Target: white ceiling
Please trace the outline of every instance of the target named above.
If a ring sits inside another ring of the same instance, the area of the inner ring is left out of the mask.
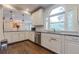
[[[30,12],[31,12],[40,7],[46,8],[52,5],[53,4],[12,4],[14,5],[10,5],[12,6],[18,10],[26,10],[28,8]]]

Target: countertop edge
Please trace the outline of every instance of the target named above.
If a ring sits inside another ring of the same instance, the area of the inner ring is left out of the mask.
[[[50,34],[62,35],[67,36],[72,36],[79,37],[79,34],[75,34],[71,33],[73,34],[66,33],[54,32],[42,31],[32,31],[29,30],[25,31],[4,31],[4,33],[8,32],[6,33],[11,32],[38,32]]]

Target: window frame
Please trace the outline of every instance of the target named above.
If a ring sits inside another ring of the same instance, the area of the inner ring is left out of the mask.
[[[78,19],[79,17],[78,17],[78,10],[79,8],[78,8],[78,5],[74,5],[72,4],[72,5],[66,5],[66,4],[56,4],[56,5],[53,5],[49,7],[45,10],[45,18],[44,18],[44,21],[45,21],[46,18],[48,18],[48,22],[49,22],[49,17],[51,10],[55,9],[56,8],[60,6],[64,7],[65,10],[65,21],[64,21],[64,30],[59,32],[76,32],[79,31],[79,28],[77,26],[79,26],[79,25],[78,25],[79,23],[78,23]],[[67,15],[69,11],[72,11],[73,13],[72,13],[74,17],[73,16],[71,20],[73,24],[72,24],[72,30],[68,29],[68,23],[67,22],[68,21]],[[48,25],[48,29],[46,29],[46,25],[45,24],[46,22],[44,22],[44,30],[46,30],[46,31],[53,31],[49,29],[49,25]],[[49,24],[49,23],[48,23]]]
[[[53,31],[52,29],[50,29],[50,17],[58,16],[58,15],[64,14],[64,18],[65,18],[65,14],[67,12],[63,11],[63,12],[56,13],[56,14],[50,15],[51,11],[54,10],[55,8],[62,7],[64,8],[65,7],[60,5],[59,6],[56,5],[56,6],[53,6],[54,7],[49,9],[49,12],[48,12],[48,17],[47,17],[48,18],[48,29],[45,30],[52,30]],[[64,19],[65,20],[65,19]],[[64,28],[63,29],[64,29]],[[62,30],[61,30],[62,31]]]

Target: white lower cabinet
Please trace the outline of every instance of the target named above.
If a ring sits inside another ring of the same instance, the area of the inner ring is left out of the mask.
[[[35,32],[30,32],[26,35],[28,35],[28,39],[34,42],[35,40]]]
[[[34,42],[35,36],[35,32],[25,32],[24,34],[24,38],[27,39],[28,39]]]
[[[20,33],[17,32],[13,32],[9,34],[11,34],[11,39],[8,39],[12,41],[10,42],[15,42],[20,41],[19,37],[20,38],[18,34]]]
[[[8,40],[8,43],[12,43],[13,42],[13,38],[12,34],[8,33],[4,33],[4,38]]]
[[[62,47],[63,42],[62,44],[64,37],[62,34],[62,36],[60,35],[52,34],[42,33],[41,38],[41,45],[57,53],[63,53],[64,48],[62,48]]]
[[[79,54],[79,37],[66,36],[65,37],[65,54]]]
[[[63,44],[64,40],[63,42],[64,39],[64,36],[62,35],[57,35],[53,34],[51,35],[50,33],[51,38],[50,36],[50,45],[51,43],[50,48],[51,50],[56,52],[57,53],[63,53],[64,49],[63,46],[64,42]]]
[[[18,32],[17,36],[18,34],[18,40],[20,41],[25,40],[25,35],[24,37],[25,33],[26,32]]]
[[[41,45],[49,49],[50,49],[50,41],[49,34],[46,34],[42,33],[41,36]]]
[[[34,36],[35,38],[34,33],[35,32],[6,32],[4,33],[5,35],[5,39],[9,40],[8,41],[8,43],[18,42],[19,41],[30,39],[32,41],[34,41]]]
[[[26,40],[30,38],[27,36],[29,36],[29,32],[24,32],[24,39]]]
[[[20,33],[17,32],[6,32],[5,35],[5,39],[7,39],[9,44],[10,43],[11,43],[19,41],[19,37],[20,38],[18,34]]]
[[[64,54],[79,54],[79,37],[71,36],[62,35],[50,34],[46,33],[42,33],[41,38],[41,45],[57,53]]]

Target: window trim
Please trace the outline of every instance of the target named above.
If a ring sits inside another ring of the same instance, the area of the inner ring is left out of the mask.
[[[58,13],[53,15],[49,15],[48,17],[53,17],[57,15],[64,14],[66,13],[64,12],[60,12],[62,13]]]
[[[49,8],[47,15],[49,15],[45,17],[48,18],[48,29],[47,29],[45,24],[45,30],[50,30],[50,17],[52,17],[63,14],[66,14],[66,11],[65,11],[58,13],[51,15],[50,14],[53,9],[60,7],[60,6],[65,8],[64,5],[54,5],[56,6],[51,6],[53,7]],[[46,24],[46,22],[44,23]],[[63,29],[65,29],[64,27]],[[65,15],[65,17],[66,17],[66,16]],[[64,24],[65,24],[65,23],[64,22]],[[52,31],[53,31],[53,30],[52,29]]]

